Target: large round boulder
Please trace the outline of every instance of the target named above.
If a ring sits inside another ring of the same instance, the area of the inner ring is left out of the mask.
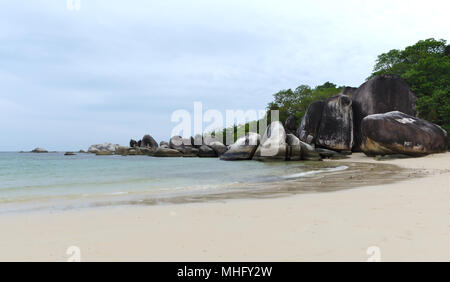
[[[220,158],[222,160],[231,161],[248,160],[252,159],[257,148],[260,142],[260,134],[250,132],[243,136],[237,139],[237,141],[232,145],[230,147]]]
[[[379,155],[401,154],[415,156],[421,156],[434,153],[438,153],[447,151],[448,145],[448,139],[447,132],[440,127],[427,121],[396,111],[387,113],[371,115],[364,118],[361,123],[362,133],[362,141],[361,148],[364,153],[370,156]]]
[[[359,151],[362,140],[361,123],[364,118],[369,115],[389,112],[394,111],[399,111],[415,117],[416,103],[417,98],[406,81],[398,76],[392,75],[380,75],[372,78],[360,86],[352,95],[353,102],[354,122],[354,151]]]
[[[277,121],[271,123],[267,129],[261,140],[261,144],[257,149],[254,155],[253,160],[263,161],[276,160],[286,160],[286,149],[287,145],[286,140],[286,133],[284,128],[281,122]]]
[[[352,102],[351,98],[345,95],[339,94],[326,100],[324,105],[320,124],[315,143],[319,146],[339,151],[345,150],[346,151],[350,151],[353,146],[353,119]]]
[[[303,118],[297,131],[297,135],[301,141],[305,142],[309,144],[314,144],[316,139],[322,117],[323,110],[325,103],[324,101],[316,101],[311,103],[308,108]]]
[[[150,148],[154,150],[156,150],[158,148],[158,144],[153,137],[147,134],[142,139],[141,147],[145,147]]]

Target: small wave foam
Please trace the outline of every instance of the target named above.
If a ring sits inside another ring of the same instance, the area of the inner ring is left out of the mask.
[[[348,168],[348,166],[338,166],[340,167],[328,168],[318,170],[310,171],[294,174],[284,176],[281,178],[288,179],[293,179],[311,176],[313,176],[320,173],[334,172],[347,170]]]

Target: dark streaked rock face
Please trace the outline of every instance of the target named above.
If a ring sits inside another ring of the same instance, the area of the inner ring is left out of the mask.
[[[427,121],[396,111],[388,113],[371,115],[364,118],[361,123],[362,133],[362,141],[361,148],[364,153],[370,156],[377,155],[403,154],[413,156],[421,156],[434,153],[447,152],[448,140],[447,132],[440,127]]]
[[[281,122],[277,121],[271,123],[269,127],[267,128],[260,145],[257,149],[254,155],[253,160],[263,161],[276,160],[286,160],[286,149],[287,145],[286,140],[286,133],[284,128]]]
[[[130,148],[133,148],[137,146],[137,141],[136,141],[133,139],[131,139],[129,145]]]
[[[322,116],[315,144],[330,149],[339,151],[343,150],[347,151],[352,149],[353,145],[353,119],[352,102],[351,98],[345,95],[340,94],[327,99],[323,108]]]
[[[142,138],[142,142],[141,146],[143,147],[147,147],[151,148],[155,150],[158,148],[158,144],[153,137],[147,134]]]
[[[292,115],[289,115],[285,122],[285,129],[287,133],[292,134],[290,133],[295,134],[296,131],[298,127],[297,124],[297,120],[296,116],[291,114]]]
[[[246,160],[250,160],[252,159],[257,148],[260,142],[260,135],[255,133],[247,133],[246,135],[239,138],[220,158],[222,160],[231,161]]]
[[[317,136],[318,131],[322,117],[322,114],[325,103],[324,101],[317,101],[312,103],[308,108],[303,118],[297,131],[297,135],[301,141],[305,142],[309,144],[314,144]]]
[[[411,116],[415,116],[416,101],[417,99],[416,95],[411,91],[410,87],[406,81],[399,77],[394,75],[383,75],[374,77],[359,87],[352,95],[353,102],[354,122],[354,151],[359,151],[362,140],[361,123],[364,118],[369,115],[389,112],[394,111],[399,111]]]

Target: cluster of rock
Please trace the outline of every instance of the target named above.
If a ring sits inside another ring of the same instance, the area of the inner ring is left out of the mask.
[[[99,155],[145,155],[157,157],[187,157],[218,158],[228,161],[242,160],[275,161],[321,160],[323,158],[344,158],[353,151],[362,151],[368,155],[378,155],[401,154],[416,156],[447,151],[448,145],[447,132],[438,126],[415,117],[417,99],[407,83],[398,76],[383,75],[374,77],[357,88],[347,87],[339,94],[323,101],[316,101],[309,106],[299,126],[294,115],[287,118],[284,125],[279,122],[272,122],[262,136],[256,133],[249,133],[239,138],[232,146],[226,146],[219,138],[198,136],[187,138],[175,135],[168,142],[162,141],[159,145],[151,135],[145,135],[140,141],[130,140],[129,147],[108,143],[91,146],[87,152]]]
[[[415,117],[417,97],[411,90],[407,82],[398,76],[390,75],[382,75],[373,77],[358,88],[347,87],[339,94],[324,101],[317,101],[310,105],[297,130],[297,135],[301,141],[323,148],[345,153],[352,151],[362,151],[368,155],[404,154],[414,156],[418,156],[446,151],[448,147],[448,139],[447,132],[438,126]]]
[[[212,137],[206,137],[198,136],[184,139],[180,136],[175,136],[170,139],[169,142],[161,141],[159,145],[152,136],[147,134],[140,141],[130,140],[130,146],[122,146],[109,143],[98,145],[92,145],[87,152],[99,155],[111,155],[113,154],[125,156],[132,155],[145,155],[157,157],[190,157],[213,158],[219,157],[227,151],[228,147],[223,144],[218,138]]]
[[[105,143],[103,144],[99,144],[91,145],[88,150],[88,153],[94,153],[98,155],[108,155],[113,154],[120,145],[116,144],[109,143]]]
[[[30,153],[48,153],[48,151],[46,149],[38,147],[38,148],[33,149]]]

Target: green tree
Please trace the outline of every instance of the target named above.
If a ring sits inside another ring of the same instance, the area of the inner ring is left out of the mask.
[[[339,87],[335,84],[328,82],[313,88],[307,85],[300,85],[294,90],[289,89],[280,91],[274,94],[274,101],[268,104],[267,110],[279,110],[279,115],[280,121],[284,123],[288,116],[292,114],[296,116],[300,120],[304,115],[307,109],[312,102],[319,100],[324,100],[342,91],[343,87]]]
[[[380,74],[395,74],[400,76],[408,82],[418,98],[417,105],[418,115],[422,118],[437,124],[450,131],[450,66],[449,47],[444,40],[427,39],[417,42],[415,45],[407,47],[403,50],[392,50],[379,56],[377,60],[371,77]]]

